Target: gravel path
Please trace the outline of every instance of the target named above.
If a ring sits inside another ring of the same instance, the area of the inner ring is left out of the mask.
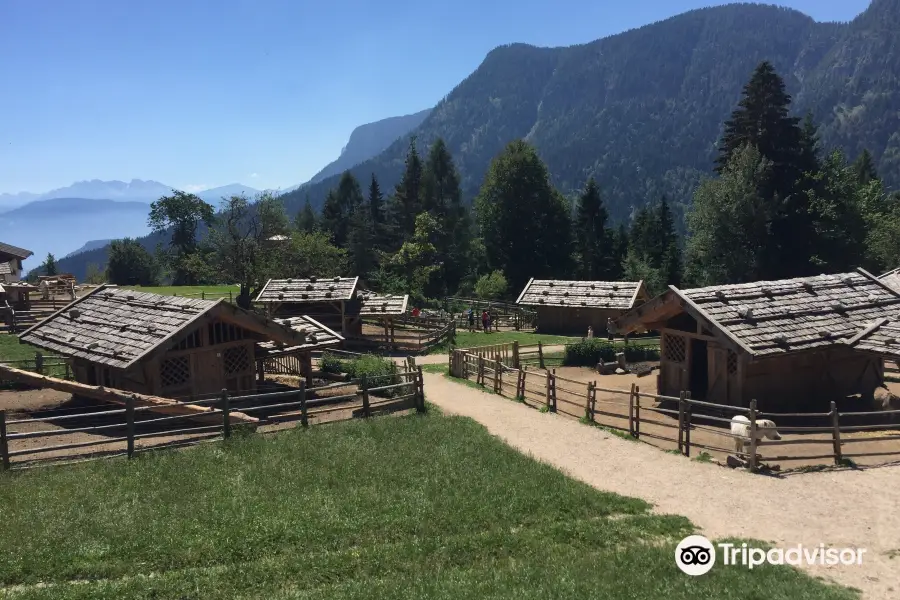
[[[863,471],[844,471],[801,474],[778,478],[750,474],[665,453],[650,446],[626,440],[569,419],[541,413],[517,403],[454,383],[440,375],[424,374],[427,399],[447,413],[471,417],[513,447],[596,488],[643,499],[653,504],[658,512],[685,515],[710,539],[732,536],[762,540],[784,547],[796,545],[867,548],[862,566],[806,567],[812,573],[864,591],[864,599],[900,599],[900,466],[876,468]]]

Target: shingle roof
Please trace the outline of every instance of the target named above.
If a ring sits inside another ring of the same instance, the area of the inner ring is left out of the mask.
[[[289,346],[272,342],[263,342],[257,343],[260,357],[265,356],[269,357],[292,354],[297,352],[310,351],[336,346],[344,340],[342,336],[309,316],[300,316],[281,319],[274,319],[275,322],[291,328],[301,336],[303,343]]]
[[[898,268],[883,274],[878,279],[893,289],[900,293],[900,268]]]
[[[625,324],[624,329],[634,329],[636,323],[658,321],[679,308],[679,304],[669,301],[674,298],[684,305],[684,309],[695,314],[722,332],[734,343],[750,355],[760,357],[838,345],[851,346],[857,343],[858,336],[877,321],[900,316],[900,294],[864,271],[775,281],[767,281],[681,290],[673,287],[661,297],[619,319],[619,324]]]
[[[523,290],[516,303],[527,306],[564,306],[576,308],[581,307],[629,310],[635,306],[637,300],[645,297],[643,282],[570,281],[556,280],[541,280],[531,279]]]
[[[352,299],[358,284],[358,277],[347,278],[341,277],[320,278],[313,277],[309,278],[275,279],[269,280],[257,296],[255,302],[315,303],[314,302],[348,301]]]
[[[376,293],[368,291],[359,291],[356,296],[360,299],[360,314],[364,316],[367,315],[400,315],[405,313],[407,308],[409,295],[380,295]]]
[[[72,303],[19,335],[21,341],[65,355],[117,368],[127,368],[168,341],[177,341],[177,334],[188,328],[190,324],[211,310],[229,310],[243,316],[256,330],[263,331],[286,342],[298,341],[299,337],[287,327],[280,326],[236,307],[217,301],[158,295],[106,286],[102,286]]]
[[[850,343],[855,349],[891,357],[896,360],[900,359],[900,310],[891,318],[885,318],[877,320],[857,335]]]
[[[9,257],[18,258],[23,260],[28,258],[33,255],[32,251],[21,248],[8,244],[0,242],[0,257],[11,256]]]

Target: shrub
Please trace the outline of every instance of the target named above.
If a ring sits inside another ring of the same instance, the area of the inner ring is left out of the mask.
[[[566,346],[563,358],[563,366],[592,366],[597,364],[601,359],[605,362],[611,362],[615,360],[616,353],[624,351],[626,361],[631,362],[659,360],[659,349],[651,346],[643,346],[613,342],[600,338],[590,338]]]
[[[326,352],[322,354],[319,363],[320,367],[323,372],[334,373],[344,373],[342,361],[337,355]]]

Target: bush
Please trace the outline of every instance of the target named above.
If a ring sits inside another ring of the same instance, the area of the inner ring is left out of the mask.
[[[397,366],[392,360],[376,355],[365,355],[349,359],[343,359],[334,354],[325,352],[321,357],[320,366],[324,372],[335,373],[347,373],[352,380],[359,380],[363,375],[371,380],[370,387],[377,387],[400,383]],[[382,392],[377,392],[377,395],[389,397],[409,393],[409,389],[401,388],[396,388]]]
[[[631,362],[651,361],[659,359],[659,349],[651,346],[643,346],[613,342],[600,338],[590,338],[566,346],[563,359],[563,366],[595,366],[601,359],[605,362],[614,362],[616,353],[624,351],[626,361]]]
[[[344,373],[342,361],[337,355],[326,352],[322,354],[319,362],[321,370],[328,373]]]

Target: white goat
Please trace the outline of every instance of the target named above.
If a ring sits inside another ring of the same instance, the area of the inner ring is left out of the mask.
[[[736,453],[745,453],[751,444],[750,433],[750,419],[742,415],[737,415],[731,419],[731,432],[734,437],[735,449]],[[776,425],[773,421],[766,419],[761,419],[756,421],[756,438],[758,442],[766,438],[774,440],[780,440],[781,436],[777,430]]]

